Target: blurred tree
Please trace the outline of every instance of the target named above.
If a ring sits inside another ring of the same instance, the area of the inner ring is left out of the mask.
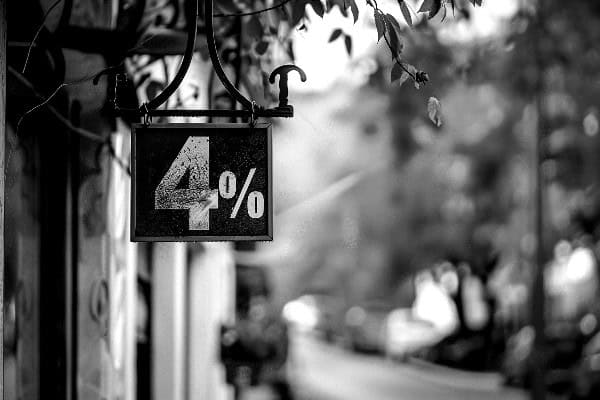
[[[434,31],[425,24],[416,27],[420,34],[410,34],[411,45],[406,56],[427,68],[436,79],[434,87],[447,107],[445,114],[449,124],[441,128],[427,126],[423,109],[419,107],[430,94],[429,88],[410,94],[395,88],[388,89],[382,84],[389,69],[383,56],[379,61],[379,67],[370,84],[388,91],[390,98],[389,115],[392,121],[395,147],[398,157],[397,173],[399,178],[392,189],[394,201],[389,212],[395,223],[386,225],[387,236],[398,239],[391,246],[394,267],[399,275],[431,263],[433,259],[449,256],[458,257],[483,266],[486,253],[500,250],[505,254],[519,253],[527,231],[531,232],[531,221],[518,216],[531,215],[531,176],[525,172],[533,167],[529,161],[533,150],[533,136],[529,104],[539,95],[543,96],[544,112],[548,122],[544,171],[549,185],[546,193],[550,203],[546,211],[551,223],[549,239],[568,234],[564,207],[578,202],[587,187],[598,185],[598,111],[594,101],[600,96],[598,84],[600,55],[596,46],[600,33],[598,6],[594,1],[579,1],[566,9],[560,1],[548,1],[544,10],[546,35],[542,38],[540,57],[544,66],[544,92],[540,94],[535,82],[540,60],[536,58],[533,46],[539,35],[533,28],[536,15],[535,2],[527,2],[510,21],[502,44],[498,45],[498,37],[451,46],[440,44]],[[449,166],[454,158],[466,175],[463,184],[455,186],[450,175],[437,177],[431,166],[443,163],[444,157]]]

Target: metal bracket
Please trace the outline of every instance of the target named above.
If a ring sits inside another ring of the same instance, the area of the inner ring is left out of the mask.
[[[276,68],[272,73],[269,79],[270,83],[275,83],[275,76],[280,74],[279,87],[279,104],[277,108],[265,109],[243,95],[228,78],[221,65],[214,36],[213,17],[213,0],[204,0],[204,9],[206,29],[206,41],[211,61],[216,74],[227,91],[244,108],[240,110],[192,109],[156,109],[161,105],[175,92],[182,82],[191,64],[197,32],[198,0],[185,0],[185,12],[187,23],[187,43],[181,64],[173,80],[156,97],[136,109],[119,108],[115,97],[115,110],[117,115],[132,117],[172,117],[176,116],[191,117],[238,117],[250,119],[255,117],[284,118],[294,117],[293,107],[288,104],[288,74],[293,70],[299,72],[302,82],[306,81],[306,75],[302,69],[294,65],[286,65]]]

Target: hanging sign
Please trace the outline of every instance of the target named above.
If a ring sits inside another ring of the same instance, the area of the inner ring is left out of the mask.
[[[136,124],[132,130],[132,197],[131,236],[133,241],[211,241],[272,240],[272,220],[271,125],[262,123],[252,127],[246,124]]]

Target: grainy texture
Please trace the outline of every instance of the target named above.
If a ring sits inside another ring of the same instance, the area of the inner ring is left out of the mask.
[[[134,128],[132,155],[133,239],[169,241],[270,240],[272,236],[271,142],[270,125],[260,123],[253,129],[243,124],[157,124],[147,126],[139,125]]]

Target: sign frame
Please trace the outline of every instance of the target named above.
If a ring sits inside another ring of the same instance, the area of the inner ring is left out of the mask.
[[[272,164],[272,123],[257,123],[253,128],[266,129],[267,176],[266,204],[265,211],[267,218],[266,224],[267,232],[263,235],[206,235],[198,236],[192,235],[170,236],[145,236],[136,234],[137,210],[136,206],[137,192],[136,182],[137,172],[137,157],[136,150],[137,130],[141,128],[146,129],[189,129],[198,128],[203,129],[207,128],[218,129],[253,129],[248,124],[238,123],[164,123],[150,124],[136,123],[131,126],[131,168],[130,225],[130,241],[135,242],[212,242],[235,241],[273,241],[273,187]]]

